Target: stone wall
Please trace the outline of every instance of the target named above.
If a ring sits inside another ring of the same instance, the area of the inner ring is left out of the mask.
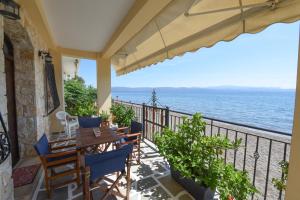
[[[30,19],[26,17],[26,13],[22,12],[21,15],[21,20],[17,21],[3,19],[0,15],[0,43],[3,47],[4,35],[4,31],[10,39],[13,45],[14,53],[15,75],[15,90],[16,96],[17,118],[18,141],[21,159],[36,155],[33,149],[33,146],[43,133],[48,133],[49,129],[48,116],[47,118],[45,108],[44,75],[44,68],[43,61],[38,55],[38,50],[48,50],[47,46],[36,30]],[[11,177],[12,173],[11,155],[9,157],[5,162],[0,165],[0,200],[13,200],[13,182]],[[6,86],[4,58],[3,51],[0,51],[0,110],[7,124],[7,103],[6,94]]]
[[[33,47],[27,34],[24,28],[19,22],[5,19],[4,22],[4,31],[13,44],[14,56],[15,78],[15,91],[16,99],[17,121],[17,127],[20,155],[21,159],[22,158],[29,155],[33,155],[32,149],[32,145],[36,140],[37,136],[36,131],[36,113],[35,86],[35,76],[34,69],[35,67],[33,62],[34,54]]]
[[[0,166],[0,200],[12,200],[13,198],[13,182],[11,177],[12,173],[12,169],[11,156],[9,156]],[[6,89],[6,80],[5,73],[4,56],[3,51],[0,51],[0,110],[2,114],[7,127],[7,108]],[[3,19],[1,15],[0,18],[0,45],[3,46],[4,37],[3,26]]]
[[[38,51],[42,49],[47,49],[46,46],[40,38],[35,29],[28,19],[26,21],[26,26],[22,22],[5,19],[4,22],[4,32],[9,37],[13,44],[14,51],[15,77],[15,87],[16,99],[17,115],[18,137],[20,154],[21,158],[36,155],[33,146],[43,133],[48,132],[48,117],[45,116],[45,98],[44,85],[45,81],[43,60],[38,55]],[[25,13],[23,13],[22,19],[26,18]]]

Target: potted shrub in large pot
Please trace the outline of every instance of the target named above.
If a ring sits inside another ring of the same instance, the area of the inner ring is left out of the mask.
[[[99,116],[101,117],[101,127],[109,127],[110,125],[109,117],[110,117],[109,113],[105,112],[107,111],[102,111]]]
[[[172,177],[198,200],[213,200],[215,191],[218,191],[219,195],[222,200],[229,200],[233,199],[238,200],[245,200],[250,195],[257,191],[252,185],[246,172],[236,170],[231,164],[226,164],[222,158],[221,154],[226,150],[239,148],[241,141],[232,142],[226,138],[218,135],[212,136],[207,136],[204,134],[206,123],[202,120],[202,116],[199,114],[195,114],[191,119],[185,118],[182,125],[178,126],[178,131],[175,132],[169,129],[165,129],[162,133],[156,135],[155,142],[161,154],[166,158],[170,165]]]

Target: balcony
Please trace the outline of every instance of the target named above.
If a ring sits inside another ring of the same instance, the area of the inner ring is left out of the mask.
[[[242,138],[242,147],[236,151],[233,150],[225,151],[222,156],[225,163],[232,163],[236,169],[248,171],[252,182],[256,186],[260,193],[252,197],[252,199],[285,199],[285,191],[279,191],[273,186],[272,181],[273,178],[282,178],[282,171],[278,163],[283,160],[288,161],[290,153],[290,146],[291,136],[287,133],[265,129],[216,119],[203,117],[206,122],[205,135],[210,136],[218,134],[229,138],[232,142]],[[144,123],[144,131],[143,135],[144,139],[153,142],[155,133],[160,133],[164,127],[168,127],[175,131],[183,121],[183,117],[191,117],[191,114],[176,111],[165,108],[148,106],[143,104],[139,104],[128,102],[118,101],[114,101],[114,103],[120,103],[133,108],[135,112],[137,120]]]
[[[217,134],[223,135],[233,141],[241,138],[243,142],[243,146],[237,151],[227,151],[223,153],[224,162],[233,164],[238,169],[248,171],[252,182],[258,189],[260,193],[252,197],[252,199],[284,199],[285,195],[285,191],[277,191],[271,182],[272,178],[280,178],[282,175],[281,169],[278,164],[282,160],[288,160],[290,148],[290,137],[287,133],[258,128],[230,122],[209,118],[205,118],[207,125],[205,133],[208,137]],[[130,195],[130,199],[194,199],[184,188],[174,181],[170,174],[169,164],[159,154],[153,142],[154,135],[161,132],[162,128],[167,126],[173,130],[176,130],[178,125],[182,124],[183,117],[190,117],[191,114],[170,110],[166,108],[148,106],[143,104],[138,104],[120,101],[114,101],[114,103],[123,104],[132,108],[135,112],[137,120],[144,123],[143,141],[141,145],[141,164],[132,163],[131,172],[132,185]],[[82,199],[82,185],[78,187],[73,183],[54,190],[51,199]],[[47,198],[47,194],[45,190],[43,175],[41,175],[34,186],[33,198],[38,200]],[[59,134],[53,134],[51,139],[54,140],[66,137],[65,135]],[[16,199],[22,199],[23,195],[28,195],[28,191],[23,189]],[[93,194],[96,199],[103,195],[97,191]],[[121,183],[121,189],[125,189]]]

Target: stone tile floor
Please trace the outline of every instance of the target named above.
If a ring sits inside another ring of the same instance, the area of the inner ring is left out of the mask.
[[[188,200],[195,199],[178,184],[174,181],[170,175],[169,167],[162,157],[159,155],[151,143],[145,141],[141,145],[141,164],[139,165],[133,163],[131,170],[132,186],[130,194],[130,199],[135,200],[142,200],[146,199],[155,200],[171,199],[178,200]],[[82,186],[77,187],[76,184],[72,184],[56,189],[52,194],[52,200],[71,200],[75,199],[77,200],[82,199]],[[44,186],[44,181],[42,176],[33,197],[33,200],[42,200],[47,199],[47,195]],[[96,197],[101,195],[96,190],[93,195],[95,199],[100,199]],[[120,198],[112,197],[109,199],[118,199]],[[125,180],[123,178],[122,182],[123,184]]]

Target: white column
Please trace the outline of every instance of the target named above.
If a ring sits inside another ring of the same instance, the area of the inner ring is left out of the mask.
[[[100,114],[103,111],[105,111],[109,112],[110,106],[111,108],[111,63],[110,59],[101,58],[97,58],[97,100],[98,110]]]
[[[295,103],[294,118],[292,135],[291,148],[289,163],[289,167],[288,182],[286,194],[286,200],[295,200],[300,199],[299,181],[300,179],[300,52],[298,48],[298,63],[297,76],[296,93],[295,98],[296,96]],[[299,49],[300,47],[300,33],[299,35]]]

